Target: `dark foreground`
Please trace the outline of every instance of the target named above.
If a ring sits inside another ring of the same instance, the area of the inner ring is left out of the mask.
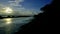
[[[40,9],[45,12],[44,13],[41,13],[36,16],[34,16],[36,18],[29,23],[28,24],[24,25],[21,27],[23,29],[20,30],[14,34],[41,34],[41,33],[49,33],[50,32],[50,33],[56,33],[57,31],[56,31],[57,29],[56,28],[57,27],[57,23],[59,22],[60,23],[60,21],[58,19],[60,19],[59,15],[60,16],[60,12],[59,12],[60,10],[58,9],[59,8],[59,3],[60,3],[60,1],[59,0],[53,0],[53,2],[51,4],[49,4],[42,8]],[[53,28],[54,26],[55,28]],[[55,22],[57,22],[55,23]],[[48,24],[48,23],[50,23]],[[50,26],[49,25],[50,24]],[[56,24],[54,25],[54,24]],[[52,26],[50,27],[50,26]],[[49,30],[51,30],[49,31]],[[54,24],[53,23],[54,23]],[[53,25],[52,25],[53,24]],[[50,28],[50,29],[49,28]],[[55,31],[55,32],[54,32]]]

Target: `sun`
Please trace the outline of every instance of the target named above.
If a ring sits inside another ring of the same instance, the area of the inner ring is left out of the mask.
[[[4,13],[12,13],[14,11],[9,7],[4,7],[6,8],[2,8],[4,9]]]

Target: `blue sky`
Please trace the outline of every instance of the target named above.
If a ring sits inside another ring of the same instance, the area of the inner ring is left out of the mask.
[[[1,8],[0,9],[8,6],[8,7],[12,8],[16,13],[16,10],[18,14],[19,12],[22,16],[22,14],[25,15],[25,14],[28,15],[33,15],[34,12],[34,16],[36,13],[37,15],[39,11],[40,13],[40,8],[41,8],[47,4],[51,3],[52,0],[0,0],[0,6]],[[32,12],[33,12],[33,13],[32,14]]]
[[[32,9],[37,9],[38,10],[45,5],[50,3],[52,1],[50,0],[25,0],[22,4],[25,8]]]

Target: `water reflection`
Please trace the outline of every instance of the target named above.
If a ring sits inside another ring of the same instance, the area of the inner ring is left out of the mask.
[[[3,20],[5,24],[4,29],[5,27],[5,34],[11,34],[11,31],[13,27],[12,18],[7,18],[3,19]]]
[[[18,28],[25,24],[29,23],[33,18],[34,17],[23,17],[19,18],[10,18],[0,19],[0,34],[13,34],[13,33],[18,31]]]
[[[12,19],[11,18],[8,18],[4,19],[4,20],[6,24],[11,24],[12,23]]]

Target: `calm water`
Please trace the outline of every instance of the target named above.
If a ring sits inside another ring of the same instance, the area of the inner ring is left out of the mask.
[[[33,18],[34,17],[23,17],[19,18],[10,18],[0,19],[0,34],[13,34],[14,32],[18,32],[18,28],[25,24],[29,23]]]

